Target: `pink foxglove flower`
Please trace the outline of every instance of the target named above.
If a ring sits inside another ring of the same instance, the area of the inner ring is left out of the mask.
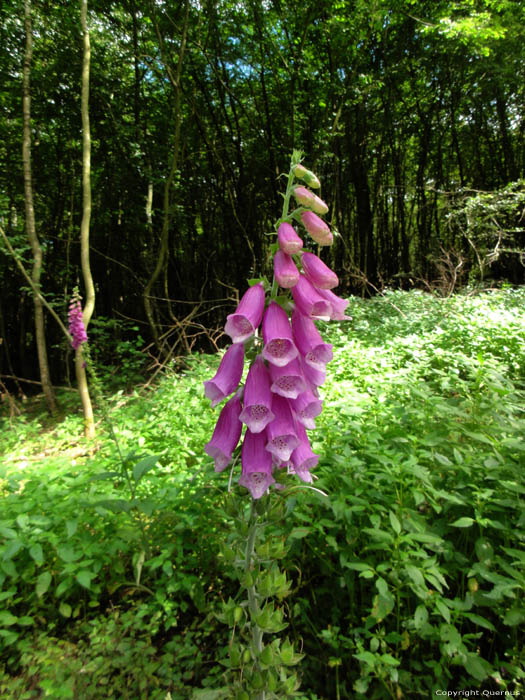
[[[286,398],[296,398],[299,394],[307,389],[307,385],[304,379],[299,360],[295,359],[286,365],[281,367],[276,365],[270,364],[271,391]]]
[[[80,347],[80,345],[88,340],[83,320],[81,304],[78,297],[72,299],[70,303],[68,315],[69,328],[69,332],[72,337],[71,344],[75,351]]]
[[[328,289],[320,289],[319,292],[332,307],[332,312],[330,316],[330,320],[351,320],[352,316],[347,316],[344,312],[349,303],[349,300],[344,299],[336,295]]]
[[[235,312],[227,316],[227,321],[225,327],[225,331],[232,339],[233,343],[239,343],[244,341],[252,335],[260,324],[264,310],[265,296],[264,288],[262,284],[258,283],[247,290],[243,296]]]
[[[265,448],[280,460],[284,461],[288,461],[294,449],[298,446],[299,442],[296,433],[293,416],[287,399],[275,394],[271,405],[275,416],[274,420],[267,426],[266,433],[268,442]]]
[[[317,289],[331,289],[339,285],[339,280],[337,276],[319,257],[312,253],[304,252],[301,257],[304,274],[312,283]]]
[[[324,214],[329,211],[326,203],[316,195],[303,186],[297,186],[293,192],[294,196],[298,203],[312,210],[318,214]]]
[[[280,305],[272,301],[266,311],[263,319],[262,330],[264,345],[262,356],[271,363],[279,366],[283,366],[287,364],[297,356],[298,352],[294,344],[288,315]]]
[[[328,206],[321,198],[316,195],[312,193],[313,195],[313,202],[310,206],[311,209],[318,214],[324,214],[328,212]]]
[[[316,387],[320,386],[325,383],[326,377],[326,367],[320,369],[309,364],[307,364],[305,359],[301,356],[300,361],[301,367],[303,374],[304,378],[308,384],[312,387]]]
[[[324,371],[327,363],[331,361],[333,357],[332,345],[324,342],[312,319],[304,315],[296,308],[292,315],[292,329],[295,344],[307,364],[316,369]]]
[[[311,211],[305,211],[300,214],[301,221],[312,238],[316,242],[321,246],[330,245],[333,243],[333,235],[328,226],[321,218]]]
[[[283,288],[293,288],[299,279],[299,272],[292,258],[281,250],[279,250],[275,253],[274,260],[274,272],[275,278],[279,286]]]
[[[292,289],[292,293],[296,306],[301,313],[312,318],[322,320],[329,320],[333,312],[332,307],[325,297],[320,294],[321,290],[317,290],[305,276],[301,275],[299,281]]]
[[[220,414],[211,439],[205,446],[205,452],[213,458],[215,463],[215,471],[220,472],[231,462],[232,454],[240,439],[242,428],[242,422],[238,419],[242,409],[239,391],[225,405]]]
[[[307,483],[313,482],[310,470],[317,465],[319,458],[312,450],[304,427],[301,423],[296,423],[296,428],[299,441],[298,447],[296,447],[291,456],[292,470],[302,480]]]
[[[228,396],[236,390],[242,377],[244,358],[244,345],[241,343],[231,345],[223,357],[216,374],[212,379],[204,382],[205,394],[212,402],[212,407],[214,407],[224,398]]]
[[[293,191],[293,195],[297,202],[305,207],[312,208],[312,204],[314,203],[314,199],[315,195],[306,188],[302,186],[297,186]]]
[[[272,475],[272,455],[264,448],[267,440],[266,436],[263,432],[255,434],[247,429],[244,439],[241,458],[242,462],[242,473],[238,483],[247,488],[254,499],[258,499],[264,494],[271,484],[275,481]]]
[[[285,253],[289,255],[297,254],[303,248],[303,241],[297,234],[295,230],[291,224],[284,222],[278,227],[278,243],[281,250]]]
[[[270,422],[274,419],[274,415],[271,409],[272,399],[272,393],[270,389],[270,379],[268,371],[260,354],[252,364],[248,373],[244,390],[243,409],[240,415],[240,420],[246,424],[252,433],[259,433],[263,431]]]
[[[315,418],[321,413],[323,402],[311,391],[309,390],[302,393],[296,398],[291,400],[290,404],[297,420],[301,423],[308,429],[316,429]]]

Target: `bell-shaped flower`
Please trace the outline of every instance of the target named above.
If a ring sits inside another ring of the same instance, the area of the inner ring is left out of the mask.
[[[307,390],[299,395],[298,397],[290,401],[290,405],[297,421],[299,421],[306,429],[316,429],[315,419],[322,411],[322,400],[311,391]]]
[[[289,460],[292,453],[299,443],[296,433],[292,412],[287,399],[278,395],[274,395],[272,405],[272,410],[275,416],[274,420],[266,427],[266,435],[268,439],[266,449],[280,460],[285,461]]]
[[[331,320],[351,320],[352,316],[347,316],[344,312],[349,303],[349,300],[344,299],[336,295],[328,289],[320,289],[319,292],[324,299],[329,303],[332,308],[332,311],[330,317]]]
[[[291,255],[299,253],[303,246],[303,242],[296,232],[292,225],[284,221],[278,228],[278,243],[281,250],[286,254]]]
[[[264,432],[254,433],[248,429],[245,434],[243,444],[241,457],[242,465],[242,471],[239,483],[247,488],[254,499],[259,499],[267,490],[271,484],[275,481],[272,475],[272,454],[265,449],[267,438]]]
[[[302,424],[296,422],[296,429],[299,440],[299,444],[292,453],[291,458],[292,467],[291,470],[302,480],[307,483],[313,482],[310,470],[316,466],[320,457],[313,452],[304,427]]]
[[[324,296],[321,296],[321,290],[317,290],[305,276],[301,275],[297,284],[292,289],[292,293],[297,309],[306,316],[321,320],[329,320],[333,312],[331,305]]]
[[[308,252],[304,252],[301,257],[304,274],[312,283],[317,289],[331,289],[339,285],[339,280],[337,276],[317,255]]]
[[[227,321],[225,327],[225,331],[232,339],[233,343],[239,343],[244,341],[252,335],[253,335],[260,324],[264,310],[265,296],[264,288],[262,284],[258,283],[248,289],[243,296],[235,312],[227,316]]]
[[[287,364],[297,356],[298,352],[293,341],[292,332],[287,314],[280,305],[272,301],[266,311],[263,319],[262,330],[264,345],[262,356],[272,364],[283,366]]]
[[[274,257],[274,272],[275,278],[279,286],[283,288],[290,288],[294,287],[299,279],[299,272],[292,258],[281,250],[277,250]]]
[[[214,407],[224,398],[228,396],[236,390],[238,386],[242,376],[244,360],[244,346],[241,344],[233,344],[226,352],[221,361],[216,374],[212,379],[204,382],[205,394],[212,402],[212,407]]]
[[[286,365],[281,367],[276,365],[270,364],[269,368],[271,380],[271,391],[286,398],[296,398],[300,393],[305,391],[307,387],[298,359],[295,359]]]
[[[305,211],[300,214],[301,221],[314,241],[322,246],[331,245],[333,242],[333,235],[328,226],[321,218],[311,211]]]
[[[327,363],[331,361],[333,357],[332,345],[324,342],[312,319],[304,315],[296,308],[292,315],[292,328],[294,341],[300,353],[304,358],[306,363],[315,369],[324,371]]]
[[[251,366],[247,376],[244,390],[243,403],[243,409],[239,417],[242,422],[244,422],[252,433],[261,433],[273,419],[274,415],[271,409],[272,399],[272,393],[270,389],[270,377],[267,369],[261,356],[259,354]]]
[[[310,209],[318,214],[324,214],[329,211],[326,203],[316,195],[303,186],[299,186],[294,189],[293,194],[298,203]]]
[[[222,410],[217,421],[211,440],[207,443],[204,449],[206,453],[214,459],[216,473],[221,471],[231,462],[232,454],[240,439],[242,428],[242,424],[239,418],[242,409],[239,391],[225,404]]]
[[[304,186],[296,186],[293,191],[293,195],[297,202],[303,206],[310,208],[312,208],[312,204],[314,200],[315,195]]]
[[[301,356],[300,359],[301,368],[304,378],[309,385],[313,387],[321,386],[325,382],[326,378],[326,370],[325,366],[320,369],[311,365],[306,362],[305,358]]]

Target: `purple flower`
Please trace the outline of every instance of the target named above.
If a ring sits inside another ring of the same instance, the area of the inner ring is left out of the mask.
[[[331,289],[339,285],[339,280],[337,276],[319,257],[312,253],[304,252],[302,255],[301,260],[305,276],[311,281],[313,285],[319,289]]]
[[[296,398],[299,394],[307,389],[307,385],[304,379],[302,371],[298,359],[294,359],[285,366],[270,365],[271,391],[286,398]]]
[[[300,360],[302,372],[305,379],[309,384],[313,387],[321,386],[325,382],[326,378],[326,369],[324,368],[320,369],[309,364],[307,364],[305,359],[301,356]]]
[[[292,289],[292,295],[298,310],[306,316],[322,320],[329,320],[333,312],[331,305],[324,296],[321,296],[321,290],[317,290],[305,276],[301,275],[297,284]]]
[[[292,288],[297,282],[299,278],[299,272],[295,264],[290,256],[279,249],[275,254],[274,259],[274,270],[275,278],[280,287],[285,288]]]
[[[305,211],[300,214],[301,221],[312,238],[316,242],[321,246],[330,245],[333,243],[333,235],[328,226],[321,218],[311,211]]]
[[[230,463],[233,452],[238,443],[242,429],[242,424],[239,418],[242,409],[239,391],[226,403],[221,412],[218,419],[211,439],[204,448],[206,453],[214,459],[215,463],[215,471],[220,472]]]
[[[228,396],[237,389],[243,372],[244,354],[244,347],[241,342],[240,344],[232,344],[223,357],[216,374],[212,379],[204,382],[205,394],[212,402],[212,407],[214,407],[224,398]]]
[[[279,459],[283,461],[288,461],[294,449],[298,446],[299,442],[295,430],[293,416],[287,399],[278,395],[274,395],[272,405],[272,410],[275,416],[274,420],[266,427],[266,434],[268,441],[266,449]]]
[[[344,312],[349,303],[349,300],[344,299],[336,295],[328,289],[320,289],[319,292],[325,300],[329,303],[332,308],[332,312],[330,315],[330,320],[351,320],[352,316],[346,316]]]
[[[247,488],[254,499],[260,498],[274,481],[272,474],[272,456],[265,448],[266,436],[263,432],[255,434],[248,429],[245,434],[242,450],[242,472],[239,483]]]
[[[297,435],[299,439],[299,444],[292,453],[291,458],[292,466],[291,470],[302,480],[308,483],[312,483],[312,477],[309,471],[317,465],[319,458],[312,450],[304,426],[300,423],[296,423]]]
[[[265,297],[265,292],[262,284],[258,283],[247,290],[243,296],[235,312],[227,316],[227,321],[225,327],[225,331],[232,339],[233,343],[238,343],[242,342],[254,334],[261,321],[264,309]]]
[[[290,404],[297,420],[309,429],[315,429],[315,418],[322,412],[322,400],[311,391],[307,390],[299,395],[298,397],[290,401]]]
[[[262,354],[264,358],[273,364],[280,366],[284,366],[297,356],[298,352],[292,338],[292,332],[287,314],[280,305],[272,301],[265,312],[262,327],[264,346]]]
[[[80,347],[80,345],[88,340],[83,320],[81,304],[78,299],[73,298],[70,303],[68,315],[69,328],[69,332],[72,337],[71,344],[75,351]]]
[[[300,353],[304,358],[306,363],[315,369],[324,371],[328,362],[333,359],[332,345],[324,343],[313,321],[308,317],[303,314],[296,308],[292,315],[292,328],[294,341]]]
[[[298,253],[303,248],[303,241],[297,234],[295,230],[291,224],[284,222],[278,227],[278,241],[280,249],[285,253],[290,255]]]
[[[271,409],[272,399],[272,394],[270,388],[270,379],[268,371],[260,354],[255,360],[249,370],[244,390],[243,409],[239,417],[242,422],[244,422],[252,433],[259,433],[263,431],[269,422],[273,420],[274,415]]]

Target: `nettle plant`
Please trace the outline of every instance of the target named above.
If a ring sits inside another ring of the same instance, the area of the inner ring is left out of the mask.
[[[314,490],[312,470],[320,459],[312,450],[307,431],[315,428],[315,419],[323,408],[318,388],[325,382],[327,364],[332,358],[332,346],[324,342],[315,324],[316,320],[345,320],[346,301],[330,291],[339,284],[337,275],[316,255],[303,249],[304,241],[292,224],[296,222],[307,232],[309,241],[320,246],[330,246],[334,235],[320,216],[328,211],[327,205],[307,187],[320,188],[319,179],[300,163],[301,152],[293,152],[281,218],[276,223],[276,242],[272,244],[274,276],[271,286],[266,279],[252,280],[235,311],[227,317],[225,332],[233,339],[213,379],[204,382],[206,396],[211,399],[213,408],[230,396],[220,413],[212,438],[204,449],[214,459],[216,472],[221,472],[231,464],[230,485],[239,457],[241,464],[239,484],[248,490],[251,500],[247,502],[244,489],[228,502],[228,514],[236,519],[236,525],[222,553],[247,595],[241,604],[231,599],[225,603],[221,617],[232,629],[227,659],[223,662],[229,669],[229,685],[224,690],[224,697],[259,699],[293,697],[299,686],[298,675],[291,668],[302,659],[288,639],[275,638],[267,642],[264,635],[276,635],[287,627],[282,602],[290,591],[291,583],[278,568],[277,561],[285,556],[286,548],[282,536],[273,536],[276,524],[284,519],[286,511],[286,495],[300,486]],[[241,384],[245,363],[249,365],[245,383]],[[289,212],[293,196],[298,206]]]

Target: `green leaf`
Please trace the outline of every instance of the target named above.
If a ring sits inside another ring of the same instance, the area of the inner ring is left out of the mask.
[[[66,530],[68,538],[72,537],[76,532],[77,530],[78,525],[78,521],[76,520],[67,520],[66,523]]]
[[[416,585],[421,586],[425,586],[425,581],[421,570],[416,567],[412,565],[408,565],[404,568],[409,577]]]
[[[40,566],[44,563],[44,559],[42,547],[38,542],[29,548],[29,554],[36,564]]]
[[[376,656],[368,651],[363,651],[352,656],[358,660],[363,662],[367,665],[372,667],[375,666],[376,660]]]
[[[291,530],[289,537],[293,539],[301,539],[305,537],[310,534],[313,530],[309,527],[296,527]]]
[[[61,601],[59,608],[59,612],[62,616],[67,618],[71,617],[72,612],[72,608],[71,607],[68,603],[62,602]]]
[[[469,527],[475,522],[473,518],[469,517],[462,517],[450,524],[453,527],[465,528]]]
[[[496,631],[496,630],[493,624],[485,618],[479,615],[472,613],[465,613],[465,617],[467,618],[476,624],[487,629],[491,631]]]
[[[18,619],[19,618],[6,611],[0,611],[0,625],[6,627],[10,626],[17,623]]]
[[[123,512],[127,512],[132,508],[129,502],[123,499],[105,499],[103,500],[97,501],[94,505],[105,509],[115,513]]]
[[[427,610],[424,605],[421,604],[417,606],[414,615],[414,624],[416,629],[420,629],[428,620],[429,615]]]
[[[133,477],[136,483],[149,471],[154,468],[159,458],[159,455],[149,455],[138,462],[134,465],[133,470]]]
[[[82,554],[81,552],[76,551],[71,547],[66,545],[57,547],[57,552],[60,558],[67,563],[71,563],[81,558]]]
[[[46,571],[38,576],[35,589],[38,597],[42,597],[47,591],[51,583],[52,577],[50,572]]]
[[[87,570],[82,570],[77,573],[75,577],[79,584],[85,588],[90,590],[91,584],[91,580],[96,575],[92,572]]]
[[[391,511],[389,511],[389,517],[392,528],[397,535],[401,532],[401,524],[399,520],[395,514]]]
[[[525,619],[525,611],[520,608],[515,608],[508,610],[503,619],[503,622],[505,625],[513,627],[521,624]]]
[[[2,553],[2,559],[5,561],[10,560],[24,547],[24,543],[21,540],[15,539],[9,542],[5,548]]]

